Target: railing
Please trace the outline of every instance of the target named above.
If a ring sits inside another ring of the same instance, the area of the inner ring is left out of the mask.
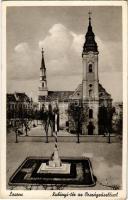
[[[120,138],[117,136],[113,134],[112,135],[108,132],[106,136],[106,134],[104,135],[81,135],[80,133],[78,138],[78,134],[72,134],[72,136],[58,136],[58,142],[74,142],[78,143],[89,142],[108,143],[113,143],[120,142]],[[29,132],[25,133],[23,134],[25,135],[20,134],[19,130],[16,130],[15,133],[15,141],[16,143],[23,142],[43,142],[45,143],[54,142],[54,136],[48,135],[49,134],[45,135],[29,135]]]

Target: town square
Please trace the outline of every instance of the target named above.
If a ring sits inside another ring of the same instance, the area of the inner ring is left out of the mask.
[[[122,34],[121,7],[103,7],[86,6],[80,7],[57,6],[53,9],[50,7],[11,7],[7,9],[7,83],[6,106],[6,187],[10,190],[117,190],[122,190],[122,181],[123,121],[123,92],[122,73],[123,69],[122,64]]]

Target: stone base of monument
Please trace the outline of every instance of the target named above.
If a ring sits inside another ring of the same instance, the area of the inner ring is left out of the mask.
[[[45,163],[42,163],[40,167],[37,172],[38,173],[42,174],[40,173],[52,174],[57,174],[55,173],[60,174],[70,174],[70,168],[71,164],[65,163],[64,163],[60,166],[58,167],[50,166]]]
[[[42,163],[37,172],[37,173],[42,174],[40,173],[47,174],[70,174],[70,168],[71,164],[67,163],[63,163],[60,158],[59,155],[58,149],[56,145],[55,146],[55,147],[50,159],[49,160],[48,162],[44,163]]]
[[[9,186],[15,186],[13,187],[20,186],[26,186],[24,187],[31,186],[42,186],[47,188],[49,184],[50,185],[53,185],[57,187],[62,186],[67,188],[73,186],[81,187],[82,186],[87,187],[91,186],[95,186],[96,182],[96,178],[93,174],[91,163],[89,159],[87,158],[74,157],[76,158],[68,157],[69,158],[64,157],[61,157],[61,162],[60,166],[54,166],[58,164],[55,160],[52,161],[48,159],[50,158],[38,157],[29,157],[24,160],[24,161],[18,168],[10,178],[9,181]]]

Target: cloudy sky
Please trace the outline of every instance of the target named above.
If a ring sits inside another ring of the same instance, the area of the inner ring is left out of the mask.
[[[111,94],[114,101],[122,101],[122,23],[121,18],[122,12],[120,7],[110,6],[112,7],[87,7],[84,6],[80,7],[11,7],[7,8],[7,91],[12,92],[16,91],[25,92],[36,100],[37,100],[39,83],[39,72],[41,61],[41,48],[44,47],[45,65],[46,63],[48,86],[49,90],[74,90],[82,80],[82,50],[88,25],[88,11],[92,10],[92,24],[99,50],[99,76],[100,82],[107,90]]]

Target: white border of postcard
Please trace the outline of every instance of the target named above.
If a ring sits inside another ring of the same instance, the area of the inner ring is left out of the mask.
[[[2,77],[2,93],[1,97],[2,103],[1,109],[2,107],[2,120],[1,122],[2,128],[0,136],[1,146],[1,156],[0,175],[1,173],[0,181],[1,187],[0,198],[12,199],[23,199],[64,199],[61,196],[55,197],[52,196],[53,191],[47,191],[43,190],[43,191],[38,190],[33,191],[33,190],[28,191],[24,190],[13,190],[14,193],[19,193],[23,194],[23,197],[19,196],[13,197],[9,196],[10,192],[11,191],[6,189],[6,8],[9,6],[122,6],[122,19],[123,29],[122,27],[123,35],[123,106],[123,161],[123,173],[122,171],[123,183],[122,190],[115,190],[117,191],[109,190],[89,190],[88,192],[90,193],[90,197],[86,197],[84,196],[85,190],[80,190],[80,193],[84,194],[83,195],[83,197],[78,197],[79,190],[64,190],[61,192],[69,194],[74,191],[76,195],[75,197],[67,196],[65,199],[87,199],[91,200],[92,199],[108,199],[106,200],[112,199],[110,200],[126,199],[126,181],[127,147],[127,2],[125,1],[4,1],[6,2],[2,2]],[[106,196],[104,195],[109,193],[114,194],[118,192],[118,197],[104,197]],[[96,198],[96,194],[99,195],[101,194],[101,197]],[[91,194],[95,196],[91,198]]]

